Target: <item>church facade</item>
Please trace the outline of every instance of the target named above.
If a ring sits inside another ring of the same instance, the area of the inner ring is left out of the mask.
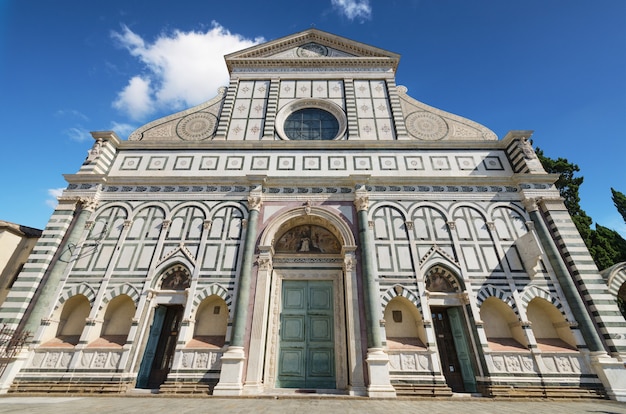
[[[587,397],[626,399],[626,324],[606,283],[592,261],[553,184],[557,177],[544,172],[528,141],[531,131],[511,131],[502,140],[483,125],[420,103],[394,82],[399,55],[315,29],[311,29],[228,55],[229,84],[211,101],[144,125],[123,141],[113,132],[93,132],[95,143],[77,174],[65,175],[68,186],[0,313],[3,323],[33,332],[32,342],[5,371],[2,385],[11,392],[123,392],[158,389],[162,393],[209,393],[215,395],[270,395],[310,392],[379,397],[476,393],[486,396]]]

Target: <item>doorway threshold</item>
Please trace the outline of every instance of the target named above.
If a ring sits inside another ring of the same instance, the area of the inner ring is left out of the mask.
[[[134,388],[130,388],[127,392],[127,394],[132,395],[142,395],[159,394],[160,390],[158,388],[156,389],[152,389]]]
[[[453,392],[452,394],[452,398],[480,398],[484,396],[480,393],[467,393],[457,392]]]

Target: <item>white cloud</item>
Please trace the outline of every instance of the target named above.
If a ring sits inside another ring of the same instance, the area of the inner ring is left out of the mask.
[[[54,189],[48,189],[48,196],[52,198],[50,198],[46,200],[46,205],[47,205],[53,209],[57,206],[58,202],[57,198],[61,196],[64,190],[64,188],[56,188]]]
[[[151,82],[150,79],[146,79],[139,76],[135,76],[130,79],[128,84],[122,91],[118,93],[118,99],[112,104],[115,108],[127,113],[134,119],[141,119],[146,115],[150,113],[154,110],[154,104],[152,96],[153,92],[150,86]]]
[[[89,131],[78,124],[77,126],[66,129],[64,132],[71,140],[79,142],[83,142],[91,139],[91,135]]]
[[[349,20],[359,19],[362,23],[362,21],[371,19],[372,15],[372,11],[371,6],[369,0],[331,0],[332,5],[342,14],[346,16]]]
[[[112,122],[111,125],[111,130],[115,132],[120,138],[127,138],[137,127],[133,125],[125,123]]]
[[[62,109],[57,111],[55,115],[59,117],[71,117],[78,118],[84,121],[88,121],[90,119],[85,115],[78,110],[70,109]]]
[[[140,120],[157,110],[168,109],[180,109],[198,104],[215,96],[218,88],[228,83],[228,75],[223,58],[224,55],[264,42],[263,38],[247,39],[238,34],[233,34],[214,21],[207,32],[195,31],[185,32],[177,30],[162,34],[152,43],[147,42],[139,35],[124,26],[121,32],[113,32],[111,36],[144,64],[146,69],[144,73],[133,76],[126,87],[120,91],[113,106],[127,113],[133,119]]]

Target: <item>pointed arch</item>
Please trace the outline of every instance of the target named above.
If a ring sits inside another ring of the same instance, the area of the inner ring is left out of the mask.
[[[449,291],[456,293],[464,292],[465,288],[464,284],[460,276],[460,272],[455,272],[448,267],[442,264],[438,264],[429,268],[424,274],[424,278],[426,282],[427,290],[431,291],[429,288],[429,284],[433,283],[441,282],[443,287],[447,283]],[[431,289],[439,288],[438,286],[432,285]],[[439,290],[431,290],[435,292]]]
[[[171,262],[163,263],[157,268],[156,276],[152,281],[151,288],[156,289],[161,289],[161,285],[166,278],[175,272],[181,272],[185,275],[187,279],[187,283],[190,283],[191,277],[192,272],[189,270],[194,267],[187,261],[183,260],[179,257],[175,257]]]

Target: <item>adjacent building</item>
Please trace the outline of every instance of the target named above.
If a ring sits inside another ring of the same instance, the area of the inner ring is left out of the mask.
[[[65,175],[68,184],[40,240],[9,295],[12,306],[0,309],[3,322],[34,333],[33,342],[6,371],[3,385],[11,391],[116,392],[146,389],[169,393],[210,393],[214,395],[268,395],[301,392],[334,393],[374,397],[476,393],[489,396],[607,397],[626,400],[626,324],[612,293],[594,264],[554,186],[556,176],[545,173],[529,142],[531,131],[512,131],[501,139],[483,125],[418,102],[394,79],[400,55],[314,29],[311,29],[225,56],[231,82],[206,103],[146,124],[122,140],[113,132],[93,132],[95,144],[77,174]]]

